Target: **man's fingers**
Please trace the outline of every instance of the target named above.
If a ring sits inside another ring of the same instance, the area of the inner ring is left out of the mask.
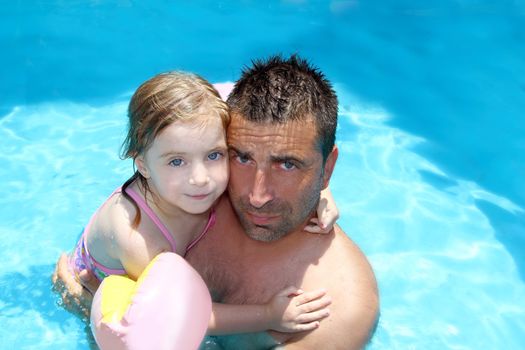
[[[69,270],[68,265],[68,257],[66,253],[62,253],[59,258],[56,265],[55,271],[52,278],[54,285],[57,290],[62,289],[67,291],[73,294],[77,294],[81,293],[81,286],[78,282],[73,276]]]
[[[58,279],[64,280],[70,278],[70,274],[71,275],[67,269],[68,265],[68,259],[67,254],[63,253],[62,253],[59,258],[56,265],[56,269],[55,272]]]
[[[77,279],[71,272],[69,268],[68,254],[62,253],[57,262],[55,270],[52,276],[53,290],[56,291],[61,298],[60,302],[58,303],[68,310],[80,316],[85,319],[89,316],[90,307],[93,297],[90,292],[81,285]]]
[[[86,270],[82,270],[78,275],[81,283],[93,296],[100,285],[100,281],[95,277],[91,271]]]

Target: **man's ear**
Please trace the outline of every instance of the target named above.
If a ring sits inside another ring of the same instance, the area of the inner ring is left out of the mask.
[[[137,156],[134,160],[135,165],[140,174],[146,179],[147,179],[151,176],[149,176],[149,172],[146,166],[145,165],[145,161],[143,157],[144,156],[139,155],[141,156]]]
[[[335,144],[332,150],[325,161],[323,179],[323,189],[327,187],[329,183],[331,177],[338,157],[338,149],[336,145]]]

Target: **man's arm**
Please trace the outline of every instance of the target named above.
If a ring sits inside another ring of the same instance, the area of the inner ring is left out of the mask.
[[[99,283],[94,276],[87,271],[83,271],[79,277],[82,279],[82,284],[75,278],[69,270],[68,262],[68,258],[66,254],[62,254],[57,262],[55,271],[52,276],[53,290],[61,296],[62,300],[62,305],[71,312],[83,318],[89,317],[93,295],[98,287]]]
[[[337,227],[336,237],[317,265],[313,265],[309,268],[304,276],[302,288],[306,290],[321,286],[325,287],[332,298],[331,313],[330,317],[322,321],[319,328],[311,332],[294,335],[285,342],[284,347],[287,350],[323,349],[363,349],[374,332],[379,312],[379,302],[377,286],[374,274],[366,258],[356,245],[348,239],[344,233]]]

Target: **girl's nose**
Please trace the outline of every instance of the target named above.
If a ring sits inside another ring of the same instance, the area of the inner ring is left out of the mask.
[[[189,182],[191,185],[200,186],[198,187],[203,186],[209,183],[210,179],[207,172],[206,167],[201,164],[196,164],[193,169],[192,173],[190,177]]]

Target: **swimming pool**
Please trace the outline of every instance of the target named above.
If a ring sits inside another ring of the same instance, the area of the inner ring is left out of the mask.
[[[125,0],[110,3],[96,1],[9,3],[0,9],[0,150],[2,159],[0,197],[0,251],[3,262],[0,272],[0,337],[5,348],[36,349],[89,349],[83,323],[56,306],[49,279],[59,252],[70,249],[92,212],[129,174],[132,164],[118,160],[118,150],[124,135],[126,103],[137,84],[158,72],[176,68],[194,71],[215,82],[234,81],[248,60],[277,52],[298,52],[318,65],[335,84],[340,98],[340,118],[337,139],[341,152],[332,185],[342,216],[340,224],[368,255],[379,281],[382,316],[369,349],[523,349],[525,345],[525,187],[521,179],[525,173],[525,62],[524,3],[482,0],[430,1],[423,5],[415,1],[342,1],[202,2],[173,4],[161,1],[139,3]]]

